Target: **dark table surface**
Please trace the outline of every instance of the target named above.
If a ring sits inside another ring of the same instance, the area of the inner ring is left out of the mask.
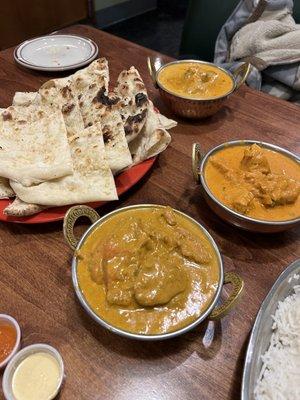
[[[173,140],[169,148],[159,157],[150,173],[138,184],[118,201],[100,209],[101,215],[119,206],[141,203],[153,203],[168,204],[192,216],[206,227],[215,239],[223,256],[225,271],[237,271],[245,281],[245,292],[242,300],[231,313],[220,322],[206,322],[189,333],[170,341],[149,343],[127,340],[112,334],[100,327],[84,313],[76,298],[72,287],[70,265],[72,253],[64,241],[61,222],[31,226],[4,223],[0,224],[0,313],[8,313],[15,317],[21,324],[23,346],[39,342],[49,343],[59,349],[65,361],[66,378],[60,399],[168,400],[179,399],[223,400],[239,398],[243,365],[248,338],[257,312],[263,299],[280,273],[299,256],[299,230],[270,235],[248,233],[230,226],[221,220],[207,207],[191,175],[191,147],[193,142],[199,142],[205,151],[227,140],[240,139],[257,139],[280,145],[295,152],[300,150],[299,132],[300,114],[299,107],[242,86],[237,93],[232,95],[223,109],[213,117],[203,121],[193,122],[178,120],[178,126],[171,131]],[[108,58],[113,83],[120,71],[133,65],[138,68],[149,90],[149,95],[161,112],[172,117],[161,101],[158,93],[153,87],[146,68],[146,56],[160,54],[87,26],[73,26],[63,31],[88,36],[97,42],[100,50],[99,55]],[[15,64],[13,58],[13,48],[0,52],[0,107],[10,106],[15,91],[33,91],[53,75],[22,69]],[[77,230],[82,233],[87,226],[81,224]]]

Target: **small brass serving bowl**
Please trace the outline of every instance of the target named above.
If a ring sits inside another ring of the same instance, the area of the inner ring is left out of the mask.
[[[242,279],[234,272],[228,272],[224,273],[222,258],[215,242],[207,230],[192,218],[182,212],[175,210],[174,211],[195,224],[205,235],[211,244],[218,258],[219,270],[219,278],[218,287],[214,296],[208,308],[194,321],[188,325],[176,331],[160,334],[148,335],[132,333],[116,327],[96,314],[89,304],[81,290],[78,279],[77,272],[78,258],[77,256],[78,252],[85,243],[86,240],[103,222],[108,220],[115,215],[121,213],[134,209],[157,208],[163,209],[165,206],[149,204],[141,204],[127,207],[116,210],[102,217],[93,209],[87,206],[80,205],[70,208],[66,214],[64,220],[63,230],[65,238],[72,250],[75,250],[72,262],[72,275],[73,287],[80,302],[87,314],[95,320],[98,324],[112,332],[128,338],[149,341],[169,339],[178,336],[191,330],[207,318],[213,320],[220,319],[229,312],[236,303],[242,293],[244,284]],[[81,217],[88,217],[93,224],[90,227],[84,234],[80,240],[75,237],[73,229],[76,221]],[[223,285],[228,283],[232,284],[232,291],[228,298],[220,305],[216,305],[220,298]]]
[[[219,217],[237,227],[250,231],[264,233],[272,233],[279,232],[294,228],[296,226],[300,225],[300,217],[294,219],[281,221],[271,221],[256,219],[237,212],[225,205],[216,198],[210,190],[205,178],[205,168],[209,158],[224,148],[235,146],[242,146],[256,144],[264,148],[278,152],[290,158],[297,163],[300,163],[300,157],[285,149],[275,145],[264,142],[249,140],[238,140],[236,141],[230,141],[219,145],[215,147],[206,154],[202,156],[201,152],[200,145],[196,143],[193,144],[192,157],[192,167],[194,179],[202,186],[204,198],[210,207]]]
[[[182,117],[197,119],[205,118],[214,114],[223,106],[228,97],[242,85],[246,80],[250,70],[250,63],[242,63],[232,74],[228,71],[212,63],[196,60],[186,60],[174,61],[163,65],[156,69],[154,59],[153,61],[149,56],[147,60],[148,69],[154,84],[159,90],[161,97],[169,108],[176,114]],[[232,80],[232,89],[224,94],[223,95],[211,98],[196,99],[179,95],[174,93],[163,86],[159,80],[159,73],[170,65],[181,63],[195,63],[205,65],[210,65],[225,73]]]

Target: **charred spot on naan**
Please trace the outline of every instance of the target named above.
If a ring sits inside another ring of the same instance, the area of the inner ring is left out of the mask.
[[[104,125],[102,128],[104,144],[108,144],[110,142],[114,139],[114,135],[112,129],[110,125]]]
[[[125,134],[126,135],[132,134],[134,132],[136,133],[140,131],[145,122],[147,114],[147,109],[144,109],[141,113],[131,116],[128,117],[126,121],[124,126]]]
[[[94,99],[93,98],[93,103],[100,103],[106,106],[111,106],[117,104],[120,99],[118,98],[120,97],[110,97],[106,94],[106,90],[105,87],[102,87],[98,92]]]
[[[69,114],[70,114],[75,107],[75,104],[73,103],[68,104],[70,103],[63,105],[62,108],[62,112],[64,115]]]
[[[72,91],[72,90],[69,85],[65,85],[67,86],[62,87],[60,90],[61,95],[63,99],[72,99],[74,97]]]
[[[2,114],[3,121],[13,120],[12,119],[12,114],[8,111],[4,111]]]
[[[137,93],[135,97],[135,102],[138,107],[140,107],[144,105],[144,104],[148,102],[148,98],[146,94],[144,93]]]

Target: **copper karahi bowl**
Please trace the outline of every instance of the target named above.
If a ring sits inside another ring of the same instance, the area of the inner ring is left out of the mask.
[[[250,63],[243,63],[232,73],[212,63],[196,60],[186,60],[174,61],[163,65],[156,69],[156,61],[148,57],[147,61],[148,69],[153,81],[155,87],[159,89],[160,95],[168,107],[176,114],[182,117],[186,118],[199,119],[211,116],[217,112],[224,104],[230,95],[238,89],[246,80],[250,70]],[[193,99],[175,94],[164,87],[160,82],[158,78],[161,71],[170,65],[181,63],[194,63],[213,66],[213,67],[222,71],[232,80],[232,89],[224,94],[219,96],[207,99]]]
[[[221,150],[233,146],[242,146],[256,144],[264,148],[278,152],[292,159],[297,163],[300,163],[300,157],[285,149],[278,146],[263,142],[251,140],[239,140],[235,141],[230,141],[216,146],[203,156],[201,153],[200,145],[194,142],[192,153],[192,164],[193,174],[195,181],[201,184],[203,195],[207,203],[214,212],[222,219],[237,227],[250,231],[264,233],[271,233],[284,231],[300,225],[300,217],[293,219],[278,221],[271,221],[256,219],[240,213],[228,207],[216,198],[210,190],[205,178],[205,169],[209,158]]]
[[[80,287],[78,276],[78,257],[79,251],[84,244],[86,240],[95,230],[100,228],[101,224],[117,214],[121,213],[134,209],[157,208],[164,208],[165,206],[150,204],[141,204],[121,208],[101,217],[95,210],[87,206],[81,205],[75,206],[69,209],[65,216],[63,230],[65,238],[67,242],[73,251],[75,250],[72,261],[72,274],[73,286],[78,299],[81,304],[88,315],[101,326],[114,333],[122,336],[128,338],[147,341],[152,341],[163,340],[173,338],[189,331],[201,323],[205,319],[215,320],[220,319],[228,313],[236,304],[240,298],[243,291],[244,283],[242,278],[235,272],[224,272],[222,257],[214,240],[205,228],[195,220],[189,216],[175,209],[174,212],[189,220],[198,227],[210,242],[217,256],[219,268],[219,281],[217,290],[210,304],[196,320],[177,330],[166,333],[156,334],[151,335],[147,334],[132,333],[113,325],[97,314],[86,299]],[[74,234],[74,225],[78,218],[85,216],[89,218],[92,224],[83,235],[79,241]],[[227,299],[221,300],[221,292],[224,285],[231,284],[232,288]]]

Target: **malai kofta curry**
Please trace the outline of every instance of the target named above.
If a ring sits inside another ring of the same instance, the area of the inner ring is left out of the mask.
[[[215,250],[206,236],[196,224],[168,207],[152,207],[148,208],[130,209],[115,214],[101,223],[87,239],[77,254],[78,261],[77,275],[81,291],[92,309],[104,320],[113,326],[132,333],[143,334],[161,334],[177,330],[192,323],[207,309],[213,300],[219,283],[220,271],[219,261]]]
[[[300,164],[289,157],[281,153],[254,144],[250,146],[242,145],[230,146],[219,151],[214,155],[209,158],[204,170],[205,180],[211,192],[221,203],[238,212],[254,218],[269,221],[282,221],[294,219],[300,216]]]
[[[233,80],[228,74],[214,65],[191,62],[183,62],[168,65],[161,70],[158,75],[158,83],[167,90],[177,95],[194,99],[209,99],[224,96],[232,90],[233,86]]]

